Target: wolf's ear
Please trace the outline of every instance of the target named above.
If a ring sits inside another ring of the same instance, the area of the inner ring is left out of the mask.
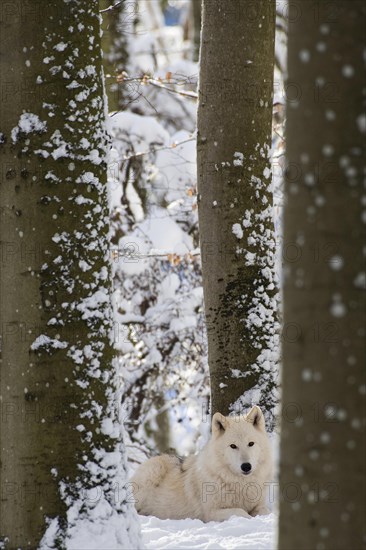
[[[264,416],[259,406],[253,406],[252,408],[246,416],[246,420],[252,422],[254,427],[262,431],[265,431],[265,423]]]
[[[212,420],[212,433],[216,435],[222,434],[225,431],[227,422],[225,416],[218,412],[216,412],[213,417]]]

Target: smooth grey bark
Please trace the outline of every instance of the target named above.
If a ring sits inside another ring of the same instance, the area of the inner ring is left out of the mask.
[[[276,290],[274,282],[274,245],[270,161],[274,56],[275,2],[266,0],[253,3],[245,0],[205,0],[203,4],[203,19],[201,40],[197,147],[199,225],[205,308],[208,336],[208,357],[211,381],[212,411],[227,414],[234,409],[239,411],[253,403],[261,405],[266,410],[268,419],[273,420],[275,373]]]
[[[133,514],[120,487],[115,487],[116,479],[123,483],[124,451],[119,435],[115,372],[112,364],[114,352],[110,344],[111,314],[108,232],[109,227],[106,188],[106,161],[107,139],[105,131],[98,7],[97,0],[51,1],[46,4],[35,0],[27,3],[15,2],[3,11],[0,64],[5,91],[1,103],[1,149],[3,168],[0,185],[2,262],[0,282],[1,302],[1,473],[1,539],[6,548],[38,548],[49,519],[56,521],[54,543],[64,549],[68,527],[66,511],[76,503],[73,518],[86,516],[96,502],[88,499],[88,489],[98,488],[98,501],[105,500],[107,510],[121,513],[121,528],[132,547],[140,544],[132,515],[125,521],[122,514]],[[116,451],[120,459],[105,466],[103,459],[113,458]]]
[[[362,212],[362,173],[365,155],[365,130],[363,53],[365,33],[365,3],[357,0],[326,3],[292,2],[289,27],[289,58],[287,90],[287,162],[284,237],[284,255],[285,261],[282,426],[281,434],[279,550],[363,548],[365,544],[365,391],[365,267],[361,252],[365,243],[365,221]]]

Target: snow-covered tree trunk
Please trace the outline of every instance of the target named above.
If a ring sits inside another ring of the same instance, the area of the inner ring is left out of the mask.
[[[281,436],[279,549],[284,550],[315,548],[319,550],[353,548],[362,548],[365,543],[365,383],[364,310],[365,267],[362,257],[362,249],[365,243],[364,216],[362,212],[362,174],[366,124],[364,105],[363,41],[365,24],[365,3],[360,1],[312,3],[304,0],[296,3],[297,17],[293,11],[289,27],[289,59],[287,91],[287,162],[284,243],[285,265],[282,429]]]
[[[274,380],[276,313],[275,309],[274,258],[275,239],[273,233],[270,155],[271,141],[272,95],[274,56],[275,3],[269,0],[254,2],[230,0],[224,3],[218,0],[204,0],[200,63],[197,152],[199,221],[211,382],[212,413],[219,411],[224,414],[234,409],[238,410],[257,402],[271,415],[274,401]]]
[[[106,152],[108,144],[105,130],[98,5],[98,0],[51,0],[45,4],[39,2],[17,3],[3,11],[1,65],[3,84],[0,145],[4,168],[0,185],[2,254],[1,277],[1,327],[2,331],[1,382],[2,415],[1,422],[1,538],[6,548],[67,547],[69,541],[75,549],[89,530],[89,521],[99,522],[101,541],[107,528],[110,544],[136,548],[140,545],[137,525],[125,487],[125,458],[120,428],[116,375],[113,366],[114,351],[110,344],[111,322],[111,280],[109,268],[108,213],[106,190]],[[94,544],[99,540],[95,531]]]

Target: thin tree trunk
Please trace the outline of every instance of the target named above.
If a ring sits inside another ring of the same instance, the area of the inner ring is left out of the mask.
[[[117,75],[127,70],[127,63],[128,59],[127,46],[128,33],[132,32],[134,12],[135,8],[132,2],[114,0],[99,0],[99,5],[102,12],[102,38],[103,64],[106,82],[106,91],[108,99],[108,106],[110,112],[125,108],[128,104],[128,100],[123,86],[117,84]]]
[[[193,61],[198,61],[199,57],[201,28],[202,18],[201,16],[202,12],[202,0],[191,0],[192,11],[193,27],[193,40],[192,38],[193,46]]]
[[[274,242],[272,212],[271,176],[269,153],[271,146],[272,96],[274,56],[275,1],[262,0],[254,3],[245,0],[204,0],[200,66],[197,149],[199,220],[205,306],[208,335],[208,349],[211,380],[212,414],[218,411],[224,414],[257,403],[263,406],[271,417],[274,400],[274,365],[276,353],[275,334],[276,327],[274,271]]]
[[[52,543],[64,548],[68,529],[67,510],[73,506],[72,518],[88,516],[88,509],[104,500],[106,517],[116,511],[131,514],[122,491],[125,460],[120,440],[113,357],[109,336],[111,329],[111,283],[108,265],[108,210],[106,192],[106,140],[101,70],[98,1],[90,0],[35,2],[7,4],[2,23],[1,70],[6,92],[1,102],[1,148],[4,170],[0,184],[2,257],[0,285],[2,338],[1,375],[2,416],[1,421],[1,536],[6,548],[38,548],[50,519],[54,530]],[[132,516],[128,527],[121,516],[121,530],[133,548],[139,545],[137,531]],[[92,499],[87,491],[97,488]]]
[[[313,3],[304,0],[296,2],[290,15],[289,40],[287,147],[287,161],[284,254],[286,260],[284,298],[283,393],[280,472],[280,509],[279,546],[281,550],[306,549],[331,550],[361,549],[365,543],[365,387],[364,307],[365,267],[361,256],[366,237],[362,217],[362,174],[365,138],[363,51],[365,20],[365,3],[357,0],[351,2]]]

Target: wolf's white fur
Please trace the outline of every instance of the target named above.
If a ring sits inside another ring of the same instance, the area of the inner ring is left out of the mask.
[[[217,412],[212,418],[212,435],[209,442],[199,454],[182,460],[174,456],[164,455],[149,459],[138,468],[131,481],[134,493],[136,509],[141,515],[153,515],[163,519],[172,519],[195,518],[205,521],[223,521],[234,515],[248,517],[270,513],[265,504],[265,484],[270,482],[272,474],[272,463],[269,441],[266,432],[263,414],[258,406],[254,406],[246,416],[238,416],[226,417]],[[246,475],[240,467],[245,464],[251,464],[251,471]],[[249,446],[252,441],[254,445]]]

